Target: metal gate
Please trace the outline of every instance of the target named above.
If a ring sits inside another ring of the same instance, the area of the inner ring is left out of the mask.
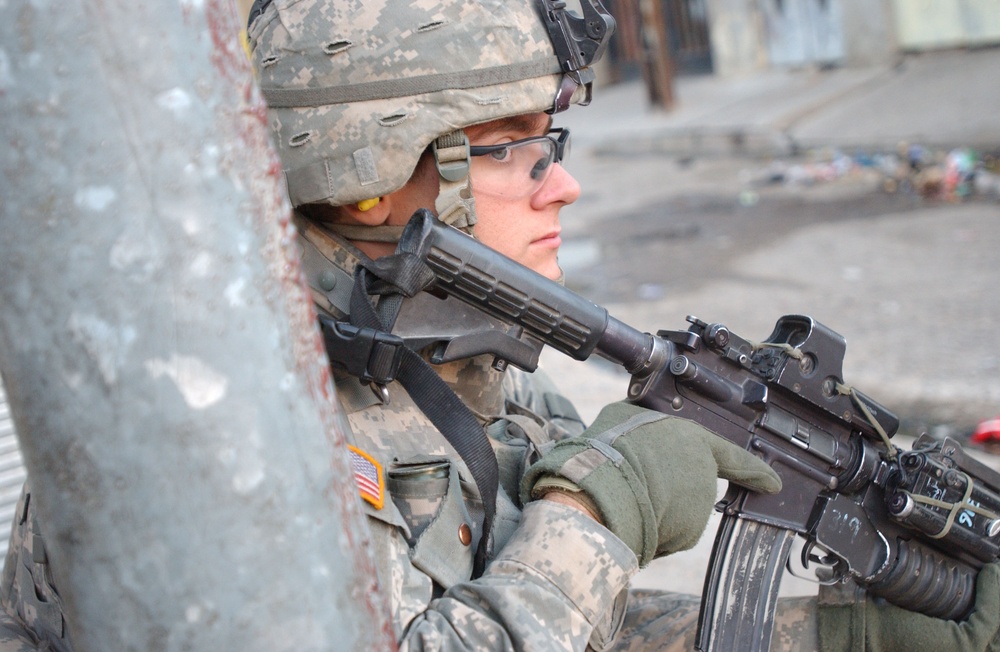
[[[712,64],[706,0],[603,0],[617,21],[617,32],[611,43],[609,61],[611,68],[609,82],[638,77],[658,50],[657,43],[651,42],[650,34],[655,34],[657,39],[663,39],[671,60],[671,68],[674,73],[708,73],[712,71]]]
[[[678,72],[687,73],[708,73],[712,71],[711,52],[709,36],[709,26],[705,0],[664,0],[664,15],[670,48]]]

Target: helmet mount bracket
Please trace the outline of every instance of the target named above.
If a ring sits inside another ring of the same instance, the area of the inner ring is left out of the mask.
[[[440,137],[431,144],[437,169],[442,179],[453,182],[459,181],[467,177],[469,173],[471,157],[469,140],[464,131],[460,129]]]
[[[445,223],[465,231],[471,235],[476,221],[475,202],[472,194],[470,174],[471,160],[469,139],[463,130],[459,129],[436,139],[432,144],[432,150],[439,175],[440,188],[435,205],[438,219]]]
[[[587,96],[582,104],[589,104],[592,85],[595,76],[591,66],[602,57],[616,26],[615,20],[599,0],[580,0],[581,15],[569,10],[564,0],[538,0],[541,18],[545,24],[564,75],[552,110],[557,113],[569,106],[569,96],[578,85],[587,88]],[[575,86],[570,90],[569,81],[575,82]]]

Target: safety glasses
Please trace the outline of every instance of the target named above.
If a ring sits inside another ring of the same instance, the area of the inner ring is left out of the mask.
[[[561,163],[570,153],[570,131],[565,128],[550,129],[547,134],[495,145],[471,146],[468,151],[472,157],[471,178],[475,193],[484,193],[511,199],[521,198],[532,195],[545,183],[555,163]]]

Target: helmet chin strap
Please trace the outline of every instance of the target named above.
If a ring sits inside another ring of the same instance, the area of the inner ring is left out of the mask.
[[[324,227],[346,239],[367,242],[395,243],[399,241],[405,226],[395,226],[383,225],[373,226],[353,225],[324,222]]]
[[[473,228],[476,222],[475,202],[471,189],[469,140],[464,131],[460,129],[440,137],[434,141],[432,147],[439,176],[440,189],[435,204],[435,209],[439,220],[474,236]]]

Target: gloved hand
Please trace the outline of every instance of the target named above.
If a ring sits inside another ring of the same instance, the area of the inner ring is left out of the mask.
[[[597,509],[604,524],[635,552],[642,568],[656,557],[693,547],[704,530],[716,499],[717,477],[730,480],[755,491],[774,493],[780,490],[781,482],[776,473],[754,455],[726,441],[688,420],[673,417],[620,401],[605,407],[591,426],[578,437],[562,440],[527,470],[521,485],[521,502],[540,497],[547,491],[557,488],[583,491]]]
[[[982,569],[976,580],[976,601],[972,614],[961,623],[931,617],[901,608],[883,601],[874,600],[860,589],[856,589],[857,600],[831,603],[821,589],[818,607],[819,633],[819,645],[821,652],[951,652],[1000,652],[1000,563],[990,563]]]

